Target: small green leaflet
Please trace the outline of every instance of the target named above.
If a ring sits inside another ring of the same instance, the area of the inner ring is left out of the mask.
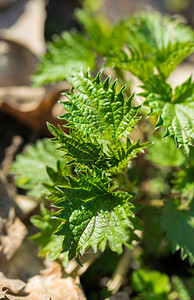
[[[143,82],[145,80],[149,80],[152,75],[154,72],[154,62],[142,57],[141,56],[138,52],[131,48],[129,48],[129,50],[131,54],[131,58],[129,58],[128,54],[122,49],[118,51],[119,50],[110,53],[106,58],[108,62],[107,61],[106,66],[121,69],[123,69],[130,72],[137,77]]]
[[[143,297],[143,298],[140,299],[150,300],[168,300],[167,296],[168,296],[171,290],[170,278],[165,274],[163,274],[157,271],[150,271],[142,269],[140,269],[135,271],[132,274],[132,285],[136,291],[140,292]]]
[[[122,170],[128,166],[129,166],[130,160],[135,157],[136,157],[136,154],[141,153],[143,152],[145,148],[151,145],[151,142],[147,142],[140,144],[139,138],[136,142],[132,143],[130,139],[127,136],[126,143],[119,143],[112,145],[108,145],[107,159],[110,167],[109,172],[114,173],[122,172]]]
[[[47,254],[49,255],[49,259],[51,260],[55,260],[60,257],[58,256],[61,254],[62,248],[63,237],[59,236],[54,236],[53,233],[57,228],[60,224],[60,220],[52,218],[53,214],[53,213],[48,210],[42,205],[40,207],[41,215],[34,215],[31,219],[32,224],[41,230],[42,231],[32,236],[30,239],[34,241],[39,244],[39,255],[44,258]],[[65,267],[67,265],[66,260],[66,256],[65,254],[62,258],[62,262]]]
[[[107,77],[103,83],[101,80],[101,73],[100,71],[94,79],[88,70],[85,76],[83,72],[81,72],[67,78],[76,90],[76,93],[71,92],[66,94],[69,101],[60,102],[67,112],[61,118],[67,120],[69,127],[77,129],[86,135],[93,136],[98,136],[98,138],[103,138],[111,141],[115,141],[128,135],[133,130],[135,125],[140,118],[136,116],[141,106],[132,107],[132,101],[134,96],[132,96],[126,100],[124,96],[124,86],[117,94],[116,89],[116,81],[110,84],[110,77]]]
[[[180,300],[192,300],[191,296],[190,298],[189,288],[185,286],[184,282],[181,279],[181,278],[175,275],[172,278],[173,285],[175,289],[178,294]]]
[[[78,257],[80,253],[83,254],[90,246],[96,252],[98,247],[102,251],[104,251],[108,242],[110,249],[121,254],[123,245],[130,247],[131,245],[131,240],[136,239],[134,232],[135,229],[140,228],[138,220],[132,211],[134,207],[129,201],[132,196],[122,191],[114,192],[110,192],[110,184],[107,177],[98,168],[93,172],[86,171],[86,175],[79,173],[78,175],[78,179],[71,177],[66,177],[70,184],[67,186],[55,186],[56,194],[56,198],[54,192],[51,197],[55,201],[53,205],[60,209],[54,216],[61,221],[61,225],[57,229],[55,233],[58,236],[64,236],[63,247],[63,251],[69,251],[69,258]]]
[[[50,218],[54,215],[42,205],[41,206],[41,212],[42,216],[38,215],[33,216],[31,219],[32,224],[38,228],[42,230],[41,231],[30,238],[40,244],[39,250],[39,254],[44,257],[49,251],[50,257],[53,261],[54,260],[58,257],[61,251],[62,247],[62,241],[61,237],[57,237],[52,235],[53,233],[60,224],[60,220]]]
[[[167,203],[163,209],[163,214],[161,218],[162,230],[166,232],[166,240],[171,243],[172,250],[175,251],[181,250],[181,256],[183,260],[188,257],[191,264],[194,264],[194,238],[193,240],[194,232],[194,199],[191,203],[190,207],[186,210],[180,209],[180,203],[179,198],[175,200]]]
[[[162,139],[162,135],[161,134],[158,136],[156,136],[151,139],[154,143],[148,148],[148,151],[147,158],[151,160],[154,164],[166,167],[170,167],[170,166],[174,167],[178,167],[182,165],[186,159],[186,158],[181,149],[177,149],[172,137]]]
[[[117,50],[121,49],[126,41],[128,30],[123,20],[115,24],[113,24],[109,21],[107,17],[97,14],[93,14],[87,10],[78,9],[75,13],[76,19],[85,30],[85,38],[88,42],[88,46],[96,53],[103,57],[110,53],[114,50]]]
[[[146,98],[144,105],[150,106],[151,110],[150,114],[155,113],[159,116],[159,120],[157,126],[165,126],[167,130],[165,136],[173,135],[177,145],[177,148],[182,147],[183,151],[189,156],[189,145],[193,146],[194,138],[194,85],[191,79],[191,77],[187,80],[180,86],[176,87],[173,95],[172,89],[169,84],[164,81],[162,82],[158,77],[154,77],[152,81],[146,82],[144,88],[145,92],[139,94]]]
[[[28,145],[26,148],[26,153],[19,154],[16,160],[12,163],[10,171],[15,175],[16,180],[16,184],[20,187],[24,189],[28,189],[29,190],[28,194],[38,199],[44,196],[48,195],[48,192],[41,183],[47,183],[50,181],[46,169],[46,165],[54,169],[58,163],[58,168],[61,168],[65,174],[69,174],[71,168],[66,166],[67,159],[63,159],[63,163],[61,156],[62,156],[62,152],[56,149],[59,145],[53,143],[49,140],[44,140],[38,140],[35,145]]]
[[[162,78],[168,78],[169,76],[180,63],[188,56],[194,52],[194,42],[186,41],[188,42],[178,42],[174,44],[169,43],[169,44],[166,49],[162,49],[160,53],[161,57],[157,57],[157,60],[155,64],[159,74],[160,74]],[[163,58],[162,56],[163,53]]]
[[[85,40],[84,36],[76,31],[72,31],[71,33],[67,32],[64,32],[61,37],[55,35],[53,42],[48,44],[48,51],[42,58],[39,66],[37,71],[32,77],[33,81],[35,85],[42,85],[51,82],[55,82],[65,80],[67,75],[70,75],[75,70],[79,71],[81,67],[85,72],[89,66],[93,70],[95,67],[95,55],[88,46],[88,42]]]

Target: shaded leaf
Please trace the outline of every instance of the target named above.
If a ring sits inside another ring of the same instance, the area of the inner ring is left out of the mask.
[[[149,300],[150,299],[165,300],[169,294],[171,290],[170,280],[168,276],[157,271],[149,271],[141,269],[138,270],[133,272],[132,277],[132,284],[135,290],[139,292],[140,292],[143,297],[143,299]]]
[[[151,138],[153,139],[151,140],[155,142],[148,148],[148,152],[147,157],[154,163],[161,166],[170,167],[168,166],[176,167],[181,166],[184,162],[186,158],[184,154],[182,153],[181,149],[177,149],[175,144],[172,138],[171,137],[163,139],[162,139],[162,135]]]
[[[177,200],[169,202],[166,204],[163,210],[163,215],[161,218],[162,230],[166,232],[166,240],[171,243],[171,247],[174,252],[180,249],[181,253],[181,258],[184,259],[188,257],[191,264],[194,264],[194,238],[193,240],[194,232],[194,202],[193,200],[188,210],[179,209],[180,203],[177,198]]]
[[[62,244],[63,238],[59,236],[53,236],[53,233],[57,228],[60,224],[60,220],[54,219],[52,219],[53,213],[48,210],[42,205],[41,208],[41,216],[37,215],[34,215],[31,219],[32,224],[41,230],[42,231],[36,234],[31,237],[32,240],[39,244],[39,255],[43,257],[45,257],[48,252],[49,255],[49,259],[54,260],[58,258],[62,250]]]
[[[66,160],[61,158],[62,154],[61,151],[57,151],[57,145],[48,140],[40,140],[34,145],[28,145],[26,148],[26,153],[21,154],[17,155],[17,159],[12,163],[11,167],[11,171],[15,176],[16,180],[16,184],[20,187],[29,190],[28,194],[35,197],[35,198],[39,199],[44,196],[48,195],[48,191],[45,188],[42,183],[49,182],[49,176],[47,175],[46,166],[55,167],[57,163],[57,160],[61,160],[62,167],[65,172],[69,173],[69,168],[65,166]]]
[[[181,192],[181,195],[187,199],[191,199],[194,198],[194,154],[194,148],[192,148],[190,154],[185,163],[180,170],[176,173],[175,174],[175,179],[173,180],[174,186],[175,187],[173,187],[176,192]]]

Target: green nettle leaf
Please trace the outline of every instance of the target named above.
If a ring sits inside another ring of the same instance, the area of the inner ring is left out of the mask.
[[[182,259],[189,258],[190,263],[193,264],[194,262],[194,238],[193,240],[194,232],[194,201],[191,202],[189,209],[180,209],[180,201],[177,199],[167,203],[163,210],[163,214],[161,218],[162,230],[166,232],[166,240],[171,243],[171,247],[174,252],[180,250]]]
[[[55,82],[65,80],[67,75],[70,75],[75,70],[79,71],[81,67],[85,72],[89,66],[92,70],[95,68],[95,61],[96,57],[93,51],[91,51],[88,45],[88,41],[79,33],[75,31],[70,32],[64,32],[61,37],[55,35],[53,42],[48,45],[48,50],[46,54],[42,58],[39,66],[37,71],[32,77],[33,81],[35,85],[42,85],[51,82]]]
[[[65,113],[61,118],[67,121],[69,127],[77,129],[87,135],[94,136],[98,136],[98,138],[114,141],[125,137],[133,130],[135,125],[140,118],[136,116],[141,106],[132,107],[132,101],[135,96],[132,96],[126,100],[124,96],[124,86],[117,94],[116,89],[116,81],[112,84],[110,84],[110,77],[107,77],[103,83],[101,80],[101,73],[100,71],[94,79],[88,71],[86,75],[82,72],[68,78],[68,80],[76,90],[76,93],[67,93],[66,95],[69,100],[60,103],[69,113]]]
[[[168,78],[169,76],[178,65],[189,55],[194,52],[194,42],[191,42],[193,43],[186,41],[188,42],[178,42],[175,44],[169,44],[163,53],[162,50],[158,55],[157,60],[158,60],[155,64],[159,74],[164,78]],[[159,54],[160,55],[162,56],[160,58]]]
[[[126,50],[117,50],[113,48],[112,53],[108,53],[107,57],[108,63],[115,67],[126,69],[138,77],[143,81],[151,79],[154,74],[157,71],[161,78],[167,78],[179,63],[186,57],[194,51],[194,33],[189,27],[179,24],[172,19],[163,17],[158,14],[148,13],[139,14],[125,20],[125,24],[128,29],[128,33],[126,41]]]
[[[46,170],[46,166],[53,168],[55,168],[58,160],[58,166],[62,169],[64,174],[69,174],[70,168],[65,166],[67,159],[63,159],[63,163],[61,158],[62,152],[57,150],[58,145],[53,143],[48,140],[40,140],[34,145],[28,145],[26,148],[26,153],[20,154],[18,155],[16,160],[12,164],[10,170],[15,176],[16,180],[16,184],[21,188],[29,190],[28,194],[38,199],[44,196],[48,195],[48,191],[41,183],[47,183],[50,181]]]
[[[78,173],[78,179],[71,177],[67,177],[69,184],[68,186],[55,186],[56,195],[53,193],[50,199],[55,200],[54,206],[60,209],[54,216],[61,221],[61,225],[57,229],[55,233],[58,236],[63,236],[63,251],[69,251],[69,259],[79,256],[79,253],[83,254],[90,246],[96,252],[98,247],[102,251],[104,251],[108,241],[108,243],[111,250],[120,253],[122,252],[122,246],[125,245],[129,247],[131,246],[131,240],[136,239],[134,232],[135,229],[139,228],[138,220],[132,211],[134,207],[129,201],[132,196],[122,191],[114,192],[110,192],[110,184],[108,179],[98,168],[93,172],[86,171],[86,174]]]
[[[194,139],[194,85],[190,78],[181,85],[175,88],[173,96],[172,88],[165,82],[161,82],[160,78],[154,77],[151,82],[146,82],[144,88],[145,92],[140,94],[146,98],[144,104],[150,106],[151,110],[150,114],[155,113],[159,116],[159,120],[157,126],[165,126],[167,129],[165,136],[173,135],[177,145],[177,148],[182,147],[184,152],[188,155],[189,153],[189,145],[193,145]]]
[[[186,159],[185,155],[182,153],[181,149],[177,149],[172,137],[167,138],[163,139],[161,135],[154,137],[151,139],[154,143],[149,147],[147,157],[149,159],[155,164],[166,167],[177,167],[182,165]]]
[[[90,141],[90,139],[84,139],[82,133],[78,131],[74,132],[72,130],[71,135],[69,135],[65,134],[59,125],[57,129],[52,124],[48,124],[48,127],[50,131],[56,138],[55,137],[55,142],[60,143],[61,146],[58,148],[65,152],[65,156],[71,158],[73,162],[77,163],[82,164],[90,168],[94,166],[105,169],[108,168],[107,159],[105,153],[103,152],[102,145],[101,145],[96,141]]]
[[[131,18],[128,19],[128,25],[130,28],[129,37],[128,37],[132,45],[135,44],[137,49],[147,52],[147,49],[151,49],[151,50],[156,52],[165,48],[169,45],[169,43],[175,44],[178,42],[189,42],[194,40],[194,34],[191,28],[180,23],[167,16],[165,17],[157,13],[144,12],[144,13],[137,14]],[[141,50],[141,48],[145,43],[145,48]]]
[[[97,168],[105,170],[110,173],[118,172],[120,171],[129,165],[131,159],[135,157],[137,153],[141,153],[147,147],[152,143],[148,142],[141,144],[139,140],[133,144],[128,137],[125,143],[118,142],[113,145],[107,144],[103,140],[104,144],[99,144],[96,139],[91,140],[89,137],[83,139],[83,134],[79,131],[71,131],[71,136],[64,133],[60,126],[57,128],[50,124],[48,124],[49,131],[56,137],[52,140],[61,145],[57,148],[64,151],[66,159],[68,157],[72,159],[70,163],[76,163],[92,168],[97,167]]]
[[[129,71],[141,80],[143,81],[145,80],[149,80],[152,75],[153,73],[154,75],[154,62],[150,61],[149,62],[147,58],[141,57],[141,54],[135,50],[129,47],[128,46],[128,51],[130,51],[130,58],[128,55],[123,49],[115,51],[115,50],[110,53],[106,58],[108,62],[107,61],[106,66],[110,66],[119,69],[123,69]]]
[[[72,159],[72,163],[76,163],[91,168],[96,167],[105,170],[110,173],[119,172],[127,166],[132,158],[138,153],[142,152],[144,148],[150,145],[150,142],[140,144],[139,140],[133,144],[127,135],[133,130],[136,123],[140,118],[136,116],[141,106],[131,107],[133,96],[126,100],[122,89],[117,94],[116,89],[116,81],[111,86],[109,77],[102,83],[100,78],[101,72],[94,79],[89,72],[85,76],[82,72],[68,78],[75,88],[77,93],[72,92],[67,94],[69,101],[61,102],[63,106],[68,112],[61,117],[69,122],[66,126],[76,129],[71,131],[71,135],[65,134],[60,127],[56,128],[50,124],[47,124],[51,133],[55,136],[54,141],[60,144],[60,149],[65,152],[65,156]],[[120,139],[127,137],[124,141]]]

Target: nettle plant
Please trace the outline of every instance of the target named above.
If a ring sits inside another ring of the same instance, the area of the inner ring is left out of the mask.
[[[133,248],[133,241],[138,240],[150,254],[160,252],[165,238],[173,252],[180,249],[182,259],[188,258],[192,265],[194,261],[194,185],[193,181],[194,167],[193,161],[194,121],[194,104],[193,83],[191,77],[173,89],[167,79],[172,72],[194,49],[194,34],[192,29],[170,18],[151,13],[139,14],[122,20],[115,24],[111,24],[105,19],[86,10],[78,10],[75,15],[84,32],[71,31],[56,37],[48,46],[48,51],[42,59],[38,71],[33,77],[35,83],[39,85],[66,79],[72,86],[72,90],[65,94],[66,100],[60,102],[66,112],[58,118],[65,121],[63,127],[48,124],[48,128],[55,138],[38,142],[36,146],[28,146],[25,154],[20,154],[12,166],[12,172],[16,174],[16,181],[19,186],[30,190],[30,195],[43,200],[47,196],[52,204],[52,210],[41,206],[42,216],[33,216],[32,223],[42,230],[32,238],[40,244],[40,255],[49,255],[52,260],[57,259],[63,253],[62,260],[65,265],[74,257],[81,264],[80,257],[87,251],[104,251],[107,246],[113,251],[122,253],[124,246]],[[137,105],[136,96],[129,94],[130,87],[121,86],[129,81],[127,71],[139,78],[142,83],[142,91],[138,96],[143,104]],[[116,80],[111,80],[107,73],[110,69]],[[64,127],[69,129],[69,134],[65,133]],[[142,231],[141,238],[135,234]],[[151,215],[156,216],[153,222]]]

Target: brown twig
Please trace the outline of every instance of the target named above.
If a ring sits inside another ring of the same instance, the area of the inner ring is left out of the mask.
[[[4,176],[7,176],[9,172],[9,168],[11,164],[18,149],[22,142],[22,137],[18,136],[14,136],[12,140],[12,142],[10,146],[6,149],[6,154],[4,160],[3,160],[1,165]]]
[[[108,282],[107,285],[108,290],[112,292],[113,295],[116,294],[120,287],[126,275],[130,268],[131,264],[132,252],[129,248],[125,248],[124,253],[123,253],[112,277]]]

